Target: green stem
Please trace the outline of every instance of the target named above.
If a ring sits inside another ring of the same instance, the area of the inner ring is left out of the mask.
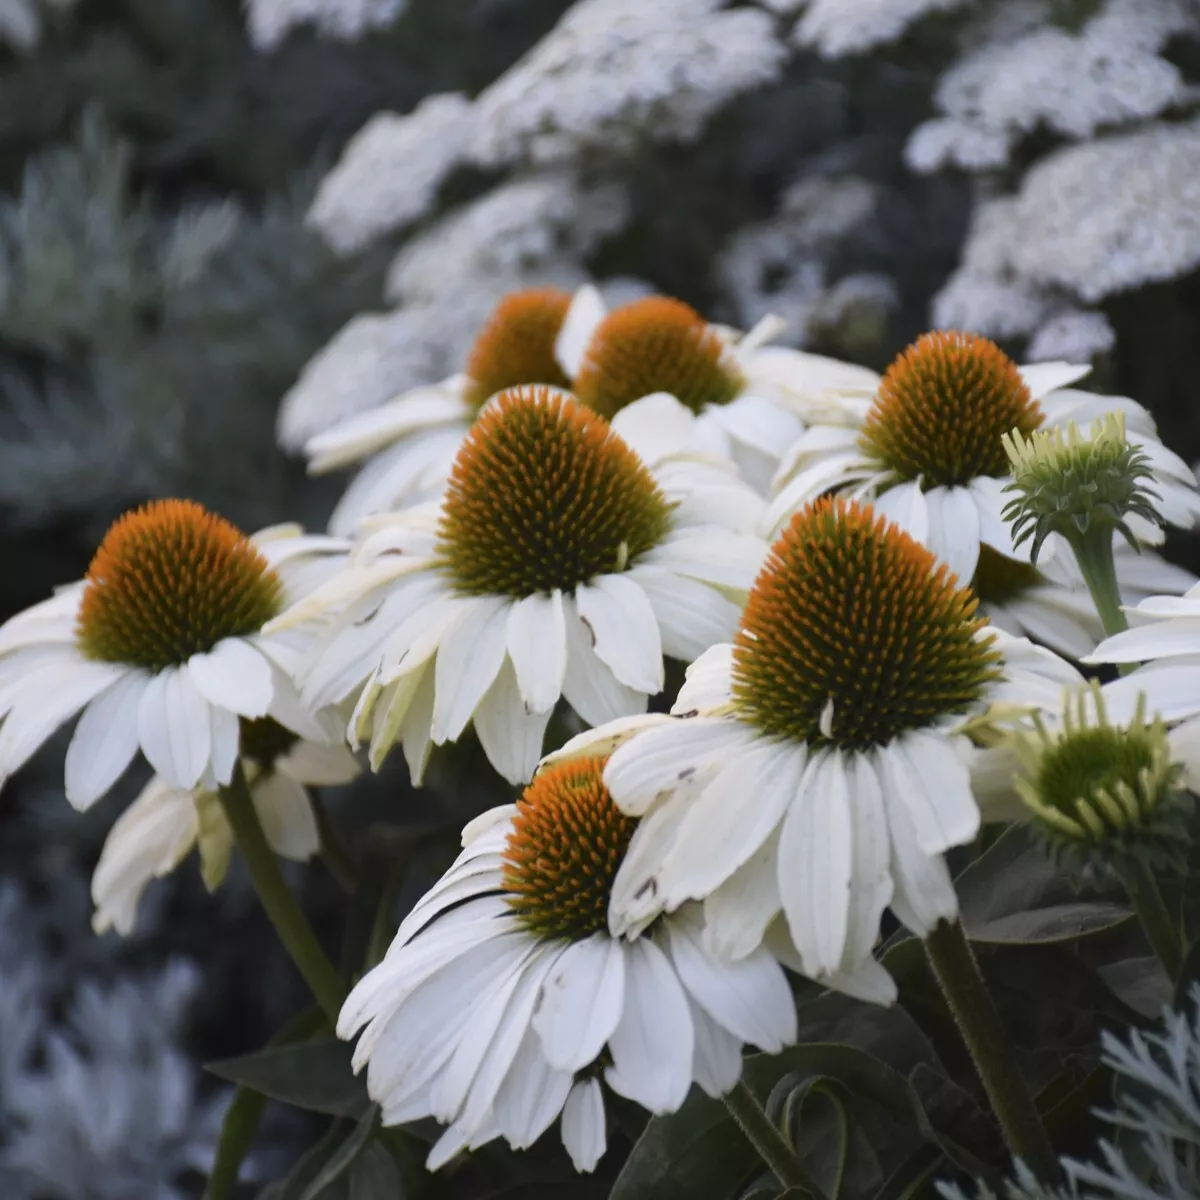
[[[1055,1182],[1059,1176],[1058,1160],[1031,1095],[1013,1061],[1011,1045],[961,924],[941,921],[924,943],[926,955],[968,1049],[1011,1152],[1025,1163],[1044,1182]]]
[[[1101,526],[1071,539],[1071,546],[1100,618],[1107,636],[1125,631],[1128,627],[1117,580],[1112,545],[1112,530]]]
[[[785,1187],[799,1187],[818,1200],[823,1200],[824,1194],[799,1161],[793,1148],[768,1116],[744,1081],[740,1081],[733,1090],[723,1097],[727,1109],[762,1159]]]
[[[1128,873],[1124,880],[1126,888],[1146,936],[1172,983],[1177,982],[1183,967],[1185,954],[1183,941],[1180,929],[1168,910],[1154,876],[1146,866],[1139,866]]]
[[[342,983],[337,971],[322,949],[282,874],[274,852],[267,841],[258,818],[240,762],[229,785],[221,787],[218,793],[222,807],[243,857],[247,864],[258,896],[278,935],[326,1016],[335,1025],[345,995]]]

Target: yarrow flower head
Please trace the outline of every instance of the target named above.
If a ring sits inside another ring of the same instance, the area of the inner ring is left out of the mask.
[[[484,409],[459,450],[442,501],[378,519],[339,577],[276,623],[279,628],[321,614],[329,619],[305,672],[304,695],[316,706],[348,700],[361,687],[350,736],[370,742],[373,765],[400,739],[414,779],[420,779],[430,745],[457,740],[471,721],[489,760],[513,784],[530,779],[552,711],[562,696],[589,725],[641,711],[664,684],[664,655],[688,660],[733,631],[741,603],[767,548],[754,531],[761,518],[761,502],[732,469],[678,454],[696,417],[670,396],[651,396],[621,411],[611,423],[558,389],[524,388],[503,392]]]
[[[577,1169],[591,1172],[606,1149],[603,1085],[655,1113],[675,1111],[695,1082],[714,1097],[730,1090],[740,1077],[743,1043],[773,1053],[796,1038],[796,1016],[790,989],[778,963],[762,948],[733,963],[718,962],[703,945],[697,905],[661,918],[637,937],[610,933],[609,899],[638,822],[616,808],[603,782],[604,757],[584,757],[543,767],[516,804],[494,809],[466,827],[461,856],[404,920],[384,960],[361,980],[344,1004],[337,1034],[349,1040],[361,1031],[354,1053],[355,1070],[367,1069],[368,1090],[388,1125],[432,1116],[449,1127],[428,1158],[433,1170],[462,1150],[502,1137],[518,1150],[533,1144],[561,1114],[561,1137]]]
[[[1109,719],[1102,688],[1096,682],[1068,692],[1057,720],[1039,712],[1032,715],[1033,728],[1013,733],[1006,745],[1020,767],[1013,785],[1026,810],[1026,816],[1050,852],[1078,870],[1127,877],[1132,869],[1184,864],[1188,853],[1187,820],[1193,804],[1183,784],[1183,766],[1174,760],[1164,720],[1158,715],[1148,722],[1145,695],[1140,695],[1130,721],[1117,724]]]
[[[860,385],[870,372],[830,359],[763,344],[780,331],[783,323],[769,317],[743,336],[708,323],[682,300],[652,295],[604,313],[597,312],[590,330],[580,325],[567,350],[579,399],[609,419],[636,400],[653,393],[667,392],[700,417],[694,430],[700,446],[733,459],[748,482],[762,493],[778,466],[781,452],[803,432],[805,418],[818,410],[821,395],[827,387]]]
[[[974,837],[981,818],[970,786],[967,722],[996,701],[1038,704],[1079,674],[1052,653],[988,628],[978,615],[978,602],[924,546],[865,506],[823,499],[797,513],[774,545],[751,592],[737,637],[694,662],[670,716],[653,716],[580,734],[554,758],[616,746],[604,777],[620,809],[641,819],[613,893],[613,929],[625,931],[692,901],[703,900],[708,943],[715,953],[736,959],[769,940],[775,952],[809,976],[863,998],[887,1002],[895,995],[891,980],[871,955],[885,906],[918,935],[957,915],[956,900],[942,854]]]
[[[113,929],[125,936],[134,930],[140,898],[152,880],[170,874],[194,848],[198,849],[203,880],[210,891],[219,886],[226,876],[233,846],[233,834],[215,793],[201,789],[180,789],[155,776],[111,827],[92,878],[92,896],[96,909],[92,924],[98,934]],[[254,807],[268,842],[277,854],[294,861],[306,861],[320,850],[319,832],[308,787],[346,784],[359,773],[359,763],[344,744],[303,740],[270,718],[243,722],[241,756]]]
[[[846,389],[826,400],[839,414],[812,424],[787,453],[774,482],[777,493],[768,514],[768,527],[779,530],[798,507],[831,490],[872,497],[877,508],[930,548],[964,584],[973,580],[983,546],[1006,558],[1030,562],[1030,546],[1015,541],[1005,517],[1005,489],[1013,480],[1005,445],[1006,434],[1024,440],[1119,411],[1124,416],[1132,448],[1151,474],[1157,499],[1149,520],[1141,510],[1128,512],[1129,527],[1142,543],[1161,542],[1160,521],[1190,527],[1200,515],[1200,498],[1191,468],[1158,441],[1153,421],[1145,410],[1129,399],[1087,393],[1068,386],[1087,374],[1089,367],[1056,362],[1019,367],[985,337],[953,331],[927,333],[896,359],[872,390]]]
[[[1086,439],[1074,423],[1024,437],[1019,429],[1005,434],[1003,441],[1014,479],[1004,489],[1015,494],[1003,511],[1004,518],[1011,523],[1014,543],[1018,547],[1031,538],[1030,557],[1035,562],[1046,538],[1057,533],[1073,544],[1081,539],[1120,533],[1135,550],[1139,545],[1126,519],[1131,513],[1154,525],[1160,524],[1155,494],[1146,484],[1154,477],[1146,452],[1126,440],[1124,415],[1116,411],[1094,422]]]
[[[346,420],[312,438],[304,448],[313,474],[369,460],[345,491],[330,520],[330,531],[348,535],[364,517],[433,498],[444,488],[453,460],[473,420],[493,394],[525,383],[567,388],[572,380],[563,358],[563,338],[572,339],[581,323],[589,326],[602,304],[594,288],[584,286],[573,295],[554,287],[520,290],[505,295],[482,328],[460,374],[405,392],[379,407]]]
[[[189,790],[201,784],[210,789],[229,782],[238,756],[240,721],[270,716],[299,736],[321,738],[329,732],[329,720],[303,706],[288,673],[293,654],[285,641],[264,634],[263,625],[325,577],[346,545],[332,538],[305,536],[294,526],[271,528],[251,538],[191,501],[162,500],[126,514],[110,528],[82,581],[63,588],[51,599],[11,618],[0,630],[0,780],[15,772],[57,728],[83,710],[66,757],[66,793],[73,805],[85,809],[108,791],[140,749],[169,786]]]

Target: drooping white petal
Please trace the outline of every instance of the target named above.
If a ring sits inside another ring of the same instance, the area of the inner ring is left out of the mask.
[[[939,853],[953,846],[965,844],[974,838],[979,829],[980,815],[971,790],[969,768],[963,753],[964,741],[921,731],[900,735],[886,750],[888,757],[907,783],[900,795],[910,814],[918,843],[928,854]]]
[[[457,740],[471,719],[486,692],[496,679],[505,660],[507,628],[510,603],[505,597],[484,596],[473,599],[462,606],[458,619],[444,630],[435,661],[435,694],[431,737],[438,744]]]
[[[138,706],[149,677],[142,671],[130,671],[89,702],[78,723],[67,752],[65,764],[65,788],[68,801],[79,811],[84,811],[105,794],[126,769],[138,750]]]
[[[192,655],[187,664],[188,673],[194,685],[210,704],[250,718],[258,718],[266,715],[273,699],[273,676],[271,666],[263,656],[243,639],[227,638],[220,642],[209,652]]]
[[[240,747],[240,721],[236,714],[224,708],[209,706],[211,750],[210,763],[213,784],[224,786],[230,782],[238,759]]]
[[[594,634],[590,626],[585,624],[579,614],[574,596],[564,596],[564,615],[567,650],[567,662],[562,689],[564,697],[579,716],[591,726],[600,726],[612,721],[644,713],[648,702],[648,694],[629,687],[617,680],[608,666],[598,658],[593,647]]]
[[[778,881],[778,830],[736,871],[722,884],[704,898],[704,943],[716,957],[731,960],[743,958],[761,944],[768,928],[780,911],[782,903]]]
[[[662,690],[664,679],[663,648],[657,620],[649,600],[638,584],[623,575],[602,575],[576,589],[575,598],[579,615],[591,628],[594,640],[593,647],[596,656],[609,667],[618,681],[638,691],[653,695]]]
[[[507,622],[507,650],[515,671],[520,692],[527,709],[532,712],[545,712],[553,708],[562,693],[567,667],[568,647],[562,590],[556,589],[549,593],[535,593],[516,602],[509,610]]]
[[[698,794],[678,832],[676,846],[663,864],[661,898],[670,908],[686,900],[703,898],[724,882],[758,851],[778,826],[798,793],[807,758],[804,745],[761,736],[742,752],[730,757]]]
[[[120,680],[131,669],[120,665],[67,658],[29,676],[0,727],[0,781],[20,768],[29,758],[55,731],[104,690]]]
[[[664,953],[647,938],[639,938],[626,949],[626,994],[621,1019],[608,1043],[613,1062],[604,1075],[612,1089],[654,1113],[673,1112],[684,1102],[692,1080],[694,1033],[688,1000]]]
[[[1011,525],[1001,514],[1012,496],[1004,492],[1006,480],[983,475],[970,481],[968,488],[974,499],[979,529],[980,542],[990,547],[1003,556],[1028,563],[1033,540],[1026,540],[1019,549],[1014,545]],[[1039,563],[1050,557],[1048,547],[1039,554]]]
[[[573,1085],[563,1108],[561,1123],[562,1140],[576,1170],[582,1173],[591,1173],[606,1150],[606,1130],[603,1097],[599,1080],[594,1077],[578,1081]]]
[[[676,530],[645,555],[642,561],[678,574],[739,592],[748,591],[761,567],[767,548],[762,538],[717,527],[694,527]]]
[[[931,516],[927,499],[918,482],[905,482],[893,486],[873,501],[873,507],[877,515],[881,515],[922,544],[928,544]]]
[[[320,835],[309,795],[303,785],[275,770],[267,778],[255,783],[252,789],[253,803],[268,842],[275,852],[294,861],[306,861],[320,850]]]
[[[531,713],[526,711],[511,662],[506,659],[495,681],[484,696],[474,715],[474,725],[481,744],[489,760],[502,777],[514,785],[528,782],[532,777],[541,753],[542,743],[551,712]]]
[[[533,1027],[540,1036],[542,1048],[550,1064],[562,1070],[577,1071],[591,1064],[597,1057],[619,1021],[625,992],[625,969],[623,949],[620,943],[605,934],[596,934],[586,940],[571,944],[558,959],[545,981],[539,1007],[533,1018]]]
[[[639,564],[627,573],[646,595],[659,626],[663,653],[667,656],[691,662],[717,643],[729,641],[736,632],[741,609],[727,597],[709,585],[652,565]]]
[[[483,1121],[486,1129],[489,1120],[495,1120],[502,1134],[513,1148],[519,1150],[532,1146],[560,1114],[573,1085],[573,1072],[553,1068],[542,1055],[536,1033],[531,1028],[527,1028],[522,1042],[496,1095],[493,1115]]]
[[[210,707],[190,678],[188,670],[186,666],[168,668],[149,679],[139,703],[138,718],[139,737],[143,751],[150,764],[174,786],[189,789],[197,784],[210,760],[211,748],[211,728]]]
[[[597,327],[604,318],[606,312],[603,300],[598,290],[592,285],[582,285],[574,294],[556,338],[554,350],[557,362],[569,379],[575,379],[582,367],[587,347]]]
[[[1081,660],[1089,664],[1108,663],[1119,664],[1141,662],[1152,659],[1194,654],[1200,646],[1200,616],[1194,617],[1176,617],[1153,624],[1130,628],[1105,639],[1094,652]]]
[[[948,565],[952,574],[957,577],[959,586],[967,586],[973,577],[979,556],[979,519],[974,497],[966,487],[935,487],[924,494],[928,512],[928,531],[925,543],[938,559]]]
[[[769,1053],[775,1053],[796,1038],[796,1012],[791,990],[779,965],[765,950],[759,949],[736,962],[718,961],[711,956],[703,944],[701,923],[695,911],[683,910],[666,923],[664,938],[672,962],[689,995],[717,1022],[741,1041],[754,1045]]]
[[[730,1091],[740,1078],[743,1064],[741,1041],[717,1022],[689,995],[689,1004],[694,1030],[693,1074],[697,1083],[709,1095],[716,1098]]]
[[[784,821],[779,845],[779,881],[782,904],[792,937],[804,963],[805,973],[818,978],[840,969],[847,939],[853,866],[853,828],[843,751],[832,750],[819,753],[809,761],[797,795]]]
[[[867,755],[852,755],[847,763],[848,796],[852,822],[853,856],[846,943],[842,963],[843,970],[852,971],[870,955],[879,937],[882,913],[892,898],[893,886],[890,871],[890,847],[881,784],[871,760]]]
[[[642,816],[661,793],[702,770],[710,763],[730,759],[757,738],[749,727],[730,719],[698,716],[651,727],[615,750],[605,768],[604,781],[618,806],[629,815]]]

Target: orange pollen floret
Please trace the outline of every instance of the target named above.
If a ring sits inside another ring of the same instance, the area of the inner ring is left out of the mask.
[[[526,387],[502,392],[479,416],[466,436],[453,465],[443,503],[438,542],[440,558],[459,593],[522,597],[559,588],[568,591],[600,574],[618,573],[660,542],[670,529],[671,507],[643,462],[598,414],[579,405],[572,396],[546,388]]]
[[[1001,437],[1015,428],[1027,436],[1041,425],[1045,417],[1013,361],[994,342],[976,335],[954,331],[935,331],[922,336],[895,360],[884,375],[860,434],[860,446],[905,482],[921,478],[926,487],[962,485],[979,476],[1005,477],[1010,471]]]
[[[927,549],[866,506],[824,498],[799,511],[773,546],[750,594],[734,649],[733,696],[742,717],[769,734],[856,750],[885,744],[899,735],[969,709],[999,675],[1000,656],[978,632],[987,623],[977,615],[978,600]]]
[[[170,499],[152,502],[119,518],[107,532],[88,569],[78,618],[77,637],[81,652],[93,659],[125,663],[156,671],[184,663],[194,654],[210,650],[222,639],[255,633],[281,609],[282,582],[250,540],[232,524],[191,501]]]
[[[601,779],[607,757],[591,757],[547,765],[540,770],[519,800],[504,854],[504,883],[512,909],[527,928],[542,937],[581,940],[608,929],[607,913],[611,888],[638,821],[619,811]]]
[[[506,295],[497,306],[477,337],[466,364],[465,373],[469,381],[464,395],[465,401],[477,410],[494,394],[507,388],[528,384],[541,384],[569,389],[570,380],[559,364],[555,352],[555,344],[571,302],[571,294],[556,288],[519,290]]]
[[[744,387],[744,379],[721,337],[688,305],[670,297],[652,296],[629,303],[610,312],[594,332],[574,387],[581,401],[610,419],[619,411],[645,395],[667,391],[696,413],[708,405],[725,405],[734,399]]]

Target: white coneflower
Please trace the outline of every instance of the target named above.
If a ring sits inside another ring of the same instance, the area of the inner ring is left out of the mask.
[[[1088,367],[1052,362],[1019,367],[990,340],[959,331],[926,333],[890,366],[874,393],[842,396],[842,422],[814,425],[793,445],[775,482],[778,490],[767,518],[771,528],[779,528],[796,508],[830,490],[874,498],[875,507],[932,549],[964,583],[973,578],[982,545],[1008,557],[1029,560],[1029,546],[1018,549],[1003,513],[1011,497],[1004,493],[1013,476],[1002,438],[1016,430],[1022,437],[1074,423],[1084,426],[1114,410],[1124,414],[1130,443],[1146,457],[1158,511],[1166,522],[1189,528],[1200,514],[1196,480],[1187,464],[1158,441],[1150,414],[1131,400],[1082,392],[1068,386],[1089,372]],[[1162,535],[1156,524],[1132,515],[1129,523],[1141,541],[1158,542]]]
[[[580,400],[609,419],[640,397],[666,391],[701,417],[696,432],[711,449],[734,460],[748,482],[764,494],[784,452],[803,431],[805,418],[822,411],[821,398],[827,389],[868,386],[876,376],[864,368],[791,349],[763,345],[782,325],[769,317],[743,336],[710,324],[685,303],[662,295],[633,301],[604,315],[597,311],[590,331],[581,319],[564,349]]]
[[[604,758],[592,757],[544,767],[517,804],[494,809],[467,826],[459,859],[407,916],[384,960],[361,980],[345,1003],[338,1024],[339,1037],[360,1036],[353,1055],[356,1071],[366,1067],[368,1090],[389,1126],[432,1115],[450,1127],[428,1158],[433,1170],[459,1151],[503,1136],[515,1149],[530,1146],[561,1115],[562,1139],[578,1170],[592,1171],[607,1146],[602,1084],[657,1114],[676,1110],[695,1081],[712,1096],[727,1092],[740,1080],[743,1043],[774,1053],[796,1037],[796,1016],[790,989],[778,964],[763,950],[732,964],[716,961],[703,945],[696,905],[659,920],[650,931],[631,939],[609,933],[609,895],[637,822],[616,809],[602,781]]]
[[[112,928],[124,936],[133,931],[140,899],[149,883],[172,872],[195,847],[199,852],[203,880],[212,891],[225,879],[233,846],[233,834],[216,795],[210,792],[175,788],[156,775],[111,827],[93,875],[92,896],[96,909],[92,924],[98,934]],[[245,723],[240,756],[255,810],[269,846],[281,857],[304,862],[320,850],[319,829],[308,787],[348,784],[359,772],[359,763],[344,744],[326,744],[301,740],[269,718]]]
[[[543,733],[560,696],[590,725],[642,710],[664,684],[664,655],[689,660],[734,631],[742,602],[767,548],[751,531],[761,518],[761,501],[728,467],[679,455],[695,417],[668,395],[651,396],[620,413],[612,425],[567,394],[543,387],[501,392],[480,415],[458,454],[441,504],[378,519],[344,573],[276,624],[278,628],[327,612],[331,622],[316,647],[304,686],[305,699],[318,708],[350,698],[365,681],[351,723],[351,737],[370,741],[374,766],[398,739],[418,781],[431,744],[456,741],[471,722],[492,765],[511,783],[527,781],[540,756]]]
[[[504,296],[481,331],[461,372],[442,381],[407,391],[375,409],[350,418],[312,438],[305,447],[310,472],[319,473],[366,460],[362,469],[349,485],[330,518],[330,530],[349,534],[365,516],[433,498],[442,490],[464,435],[487,400],[498,391],[528,383],[568,388],[572,379],[562,364],[559,340],[574,344],[580,324],[591,327],[592,313],[603,308],[596,289],[584,286],[573,295],[556,288],[526,289]]]
[[[618,743],[604,777],[621,809],[642,819],[613,892],[614,929],[623,931],[694,900],[704,900],[707,940],[716,953],[736,958],[758,947],[770,933],[774,951],[782,953],[776,920],[782,910],[799,969],[810,977],[867,999],[890,1001],[895,986],[872,954],[885,906],[919,936],[957,915],[957,901],[942,854],[974,837],[981,821],[967,766],[973,748],[961,730],[992,702],[1039,706],[1056,703],[1064,683],[1080,679],[1075,669],[1052,653],[989,628],[977,614],[977,601],[924,546],[871,510],[842,500],[823,500],[797,513],[773,548],[749,598],[735,644],[715,647],[693,665],[671,715],[581,734],[560,753],[564,756]]]
[[[65,762],[66,797],[80,810],[95,802],[113,785],[140,749],[169,786],[190,790],[201,783],[210,789],[230,782],[239,751],[239,719],[270,716],[300,736],[323,738],[332,732],[327,724],[303,705],[290,678],[295,656],[286,639],[265,635],[263,625],[327,576],[346,546],[333,538],[302,535],[296,527],[271,528],[252,538],[193,502],[163,499],[124,515],[109,529],[82,582],[63,587],[54,597],[10,619],[0,630],[0,781],[15,772],[52,733],[82,710]]]

